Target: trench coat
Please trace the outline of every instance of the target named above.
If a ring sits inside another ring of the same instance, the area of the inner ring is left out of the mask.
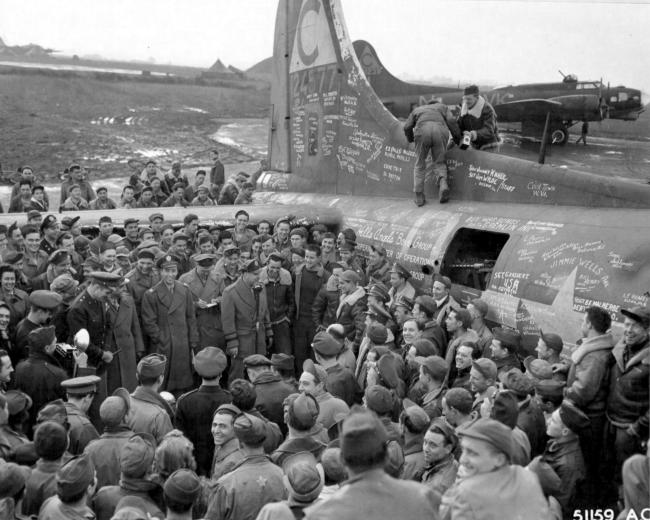
[[[195,268],[179,277],[179,281],[187,286],[191,293],[195,304],[196,322],[198,330],[199,340],[201,347],[211,346],[225,349],[225,342],[221,317],[221,304],[201,310],[196,303],[199,299],[209,303],[213,300],[221,297],[225,288],[224,280],[212,272],[209,273],[205,282],[205,284],[200,278]]]
[[[142,305],[142,325],[145,332],[151,339],[151,348],[152,352],[165,355],[167,359],[165,378],[163,390],[172,392],[188,390],[193,386],[192,363],[192,350],[198,348],[199,337],[197,329],[194,306],[191,291],[183,284],[175,280],[172,293],[162,281],[144,293]]]

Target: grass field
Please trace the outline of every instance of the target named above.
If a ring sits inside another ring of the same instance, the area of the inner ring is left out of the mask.
[[[132,172],[126,162],[132,158],[156,157],[168,163],[173,159],[180,159],[185,166],[207,163],[209,149],[216,144],[209,138],[229,118],[264,117],[268,114],[269,88],[251,89],[220,88],[189,85],[107,81],[82,77],[55,77],[47,75],[0,75],[0,163],[4,172],[16,170],[20,165],[29,164],[37,171],[48,173],[47,178],[54,179],[72,162],[79,162],[90,168],[94,178],[128,175]],[[234,163],[251,160],[248,156],[222,145],[215,145],[220,149],[223,162]]]

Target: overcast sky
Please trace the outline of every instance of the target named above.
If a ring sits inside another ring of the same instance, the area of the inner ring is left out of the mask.
[[[650,6],[648,2],[507,1],[411,0],[342,0],[347,25],[352,39],[366,39],[374,45],[384,65],[397,76],[415,78],[443,76],[462,82],[476,81],[502,84],[560,80],[559,71],[577,74],[580,79],[603,79],[612,83],[639,87],[650,93]],[[276,3],[272,0],[0,0],[0,36],[10,45],[36,43],[61,50],[68,54],[98,54],[107,58],[144,60],[152,57],[158,62],[208,67],[219,57],[225,63],[245,69],[271,54]]]

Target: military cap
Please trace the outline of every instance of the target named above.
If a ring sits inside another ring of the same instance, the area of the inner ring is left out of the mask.
[[[488,305],[484,300],[477,298],[470,300],[470,304],[474,306],[481,315],[483,317],[487,316],[488,310],[489,310]]]
[[[146,185],[142,188],[141,193],[148,192],[153,192],[153,188],[150,186]]]
[[[447,289],[451,289],[452,284],[450,278],[442,275],[438,273],[434,276],[433,281],[435,282],[439,282],[443,284]]]
[[[650,309],[641,306],[637,306],[630,309],[621,309],[621,314],[626,317],[629,318],[638,323],[644,328],[646,329],[650,327]]]
[[[53,280],[50,285],[50,290],[58,293],[62,293],[69,292],[74,290],[79,286],[79,282],[73,278],[70,274],[65,273],[60,275]]]
[[[254,273],[259,273],[262,268],[258,260],[254,259],[251,259],[244,262],[241,268],[242,273],[243,272]]]
[[[231,403],[224,403],[219,406],[215,411],[214,415],[219,414],[229,414],[235,417],[239,416],[242,412],[238,407]]]
[[[96,193],[98,194],[103,191],[107,192],[108,190],[109,189],[105,186],[101,186],[96,189]]]
[[[189,469],[182,468],[175,471],[168,477],[164,484],[164,496],[176,503],[187,505],[193,504],[199,495],[201,489],[201,483],[195,472]]]
[[[143,249],[138,252],[137,257],[139,259],[146,258],[151,260],[155,260],[155,256],[153,252],[147,249]]]
[[[327,327],[326,332],[329,334],[343,346],[344,342],[346,338],[345,330],[342,324],[336,323],[332,323]]]
[[[327,371],[320,365],[315,363],[310,359],[308,359],[303,362],[303,372],[306,372],[310,374],[314,377],[316,384],[322,383],[325,384],[327,380]]]
[[[339,276],[340,280],[357,284],[359,283],[361,279],[360,277],[355,271],[351,270],[346,270]]]
[[[271,361],[266,357],[260,354],[253,354],[255,355],[250,355],[244,358],[243,362],[245,367],[271,366]]]
[[[176,255],[170,254],[164,254],[156,261],[156,265],[159,269],[163,269],[167,268],[176,267],[180,264],[180,259]]]
[[[486,379],[490,379],[496,382],[498,370],[495,362],[490,359],[486,358],[481,358],[472,361],[472,368],[474,368]]]
[[[579,434],[584,430],[589,427],[591,422],[587,415],[571,402],[565,399],[562,402],[559,408],[559,415],[563,424],[573,432]]]
[[[382,284],[376,283],[371,286],[368,294],[375,297],[380,300],[384,302],[388,302],[390,298],[387,288]]]
[[[112,245],[116,246],[124,240],[124,237],[116,233],[109,235],[106,242],[108,245]]]
[[[548,361],[536,358],[532,356],[529,356],[524,359],[524,364],[527,374],[534,378],[538,380],[545,379],[552,379],[553,375],[552,366]]]
[[[388,338],[388,331],[386,327],[382,324],[378,323],[372,323],[368,328],[366,334],[369,340],[375,345],[381,345],[385,344]]]
[[[139,219],[131,217],[124,219],[124,227],[125,227],[131,224],[136,223],[134,224],[139,224]]]
[[[316,499],[320,494],[324,485],[324,474],[322,466],[320,466],[312,453],[308,452],[301,452],[289,456],[283,461],[282,468],[284,472],[284,482],[289,491],[290,496],[295,500],[305,503],[310,503]]]
[[[543,398],[548,398],[550,399],[563,397],[563,390],[566,385],[564,382],[553,379],[545,379],[538,381],[535,385],[535,390],[538,395]]]
[[[120,468],[122,473],[126,476],[136,478],[141,478],[148,472],[154,459],[156,444],[154,437],[147,433],[136,433],[130,437],[126,443],[122,446],[120,453]]]
[[[199,192],[209,192],[209,188],[207,185],[203,184],[199,186],[197,190]]]
[[[174,233],[172,237],[172,242],[174,242],[178,240],[184,240],[188,241],[190,237],[181,230],[179,230]]]
[[[507,389],[512,390],[517,396],[523,396],[531,394],[534,388],[534,382],[517,368],[514,368],[506,372],[499,374],[499,379]]]
[[[163,374],[164,374],[167,361],[167,358],[161,354],[149,354],[141,359],[138,363],[137,368],[137,372],[141,377],[150,378],[158,377]]]
[[[61,387],[65,389],[66,393],[70,395],[84,395],[97,391],[97,384],[102,380],[97,376],[89,375],[85,376],[77,377],[65,380],[61,382]]]
[[[130,256],[130,252],[128,248],[124,246],[118,246],[116,250],[116,257],[124,257],[128,258]]]
[[[314,337],[311,346],[320,355],[330,358],[336,356],[340,352],[342,348],[341,344],[334,339],[331,335],[326,332],[320,331]]]
[[[449,370],[449,366],[445,359],[437,355],[432,356],[422,357],[419,356],[415,358],[415,361],[426,369],[430,376],[437,381],[443,381]]]
[[[431,420],[426,412],[419,406],[409,399],[404,399],[402,403],[404,417],[407,418],[410,423],[410,431],[413,433],[422,433],[429,427]]]
[[[208,253],[200,253],[193,257],[194,261],[199,265],[206,267],[212,265],[216,262],[216,255]]]
[[[419,338],[412,343],[412,345],[416,351],[416,356],[426,357],[440,354],[437,348],[429,339],[423,338]]]
[[[122,397],[118,396],[107,396],[100,406],[99,412],[102,422],[107,426],[115,426],[119,425],[128,412],[128,406]]]
[[[93,483],[95,476],[95,469],[92,460],[87,454],[75,456],[60,467],[56,474],[56,482],[57,494],[63,499],[71,498],[79,495],[83,492]]]
[[[45,217],[41,223],[40,227],[41,233],[45,229],[51,227],[57,223],[57,219],[56,216],[50,214]]]
[[[241,251],[238,247],[232,244],[231,244],[224,248],[223,253],[224,257],[229,257],[233,255],[233,254],[237,254],[239,255]]]
[[[370,316],[376,321],[384,325],[390,320],[393,319],[391,315],[382,305],[378,305],[374,303],[369,303],[366,313]]]
[[[415,298],[415,302],[426,315],[432,316],[437,309],[437,305],[435,300],[433,297],[426,295],[422,295]]]
[[[347,457],[352,456],[363,458],[364,456],[371,458],[384,451],[388,437],[386,429],[380,421],[379,418],[369,411],[352,412],[348,417],[344,419],[341,430],[340,440],[341,448],[341,458],[345,461]]]
[[[32,400],[29,395],[19,390],[8,390],[4,395],[7,402],[9,414],[11,416],[17,415],[17,414],[30,409],[32,405]]]
[[[399,296],[396,300],[394,304],[395,307],[403,307],[408,310],[407,311],[411,312],[413,310],[414,304],[414,300],[408,297],[404,296]]]
[[[314,426],[320,412],[320,407],[315,397],[309,394],[300,393],[296,398],[289,403],[288,410],[288,414],[290,419],[290,423],[294,425],[301,430],[307,430]]]
[[[387,353],[379,357],[377,364],[377,371],[381,379],[388,388],[395,389],[398,387],[400,381],[397,369],[397,357],[391,353]]]
[[[193,364],[196,371],[201,378],[211,379],[221,375],[227,366],[227,358],[221,349],[210,346],[202,349],[194,356]]]
[[[153,231],[151,227],[147,226],[144,226],[139,229],[138,234],[139,238],[142,238],[145,234],[149,233],[153,233]]]
[[[117,274],[100,271],[93,271],[89,275],[93,282],[106,287],[113,288],[118,287],[123,282],[123,277]]]
[[[33,219],[36,218],[41,218],[42,215],[41,214],[38,210],[30,210],[27,214],[27,219],[28,221]]]
[[[282,353],[273,353],[270,360],[271,361],[271,365],[275,367],[280,370],[293,370],[294,366],[294,356]]]
[[[149,221],[152,222],[157,219],[164,221],[164,215],[161,213],[154,213],[148,216]]]
[[[82,218],[79,216],[74,217],[66,216],[62,218],[61,223],[62,228],[66,228],[63,230],[66,230],[71,228]]]
[[[61,295],[53,291],[47,290],[35,290],[29,296],[29,304],[42,309],[51,310],[57,308],[62,303],[62,299]]]
[[[563,342],[562,338],[558,335],[553,333],[545,333],[540,329],[539,334],[540,332],[540,337],[546,345],[549,348],[559,353],[563,350]]]
[[[521,335],[519,331],[514,329],[502,327],[495,327],[492,332],[493,332],[494,339],[500,341],[503,346],[509,346],[515,350],[520,348],[521,342]]]
[[[12,463],[3,463],[0,466],[0,500],[14,497],[25,485],[31,474],[31,470],[27,467]]]
[[[67,413],[64,402],[61,398],[48,403],[42,407],[37,416],[37,423],[42,423],[46,421],[53,421],[63,425],[67,424]]]
[[[245,413],[243,413],[235,419],[233,427],[235,434],[239,441],[247,445],[258,446],[262,444],[266,438],[266,426],[264,421],[253,415]]]
[[[395,403],[392,395],[388,389],[380,385],[376,384],[368,387],[365,392],[365,403],[368,408],[380,415],[386,414],[392,411]]]
[[[83,235],[81,235],[74,238],[74,243],[75,249],[82,249],[86,247],[90,244],[90,240],[86,237]]]
[[[512,459],[513,447],[512,430],[504,424],[494,419],[488,418],[480,418],[466,427],[457,431],[461,437],[467,437],[480,440],[488,443],[500,452],[504,453],[509,461]]]
[[[14,265],[19,262],[23,260],[24,256],[25,255],[21,252],[15,250],[7,249],[2,253],[2,258],[5,263],[10,265]]]
[[[48,326],[46,327],[40,327],[29,332],[27,339],[31,350],[34,351],[42,351],[44,347],[50,345],[55,339],[55,326]]]

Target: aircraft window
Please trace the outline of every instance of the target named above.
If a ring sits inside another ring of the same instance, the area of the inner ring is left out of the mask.
[[[484,291],[489,284],[494,266],[505,244],[509,238],[508,234],[465,228],[461,228],[457,232],[450,244],[443,259],[441,270],[442,274],[447,275],[454,283]]]
[[[627,101],[628,99],[628,94],[625,92],[619,92],[618,97],[619,101]]]

